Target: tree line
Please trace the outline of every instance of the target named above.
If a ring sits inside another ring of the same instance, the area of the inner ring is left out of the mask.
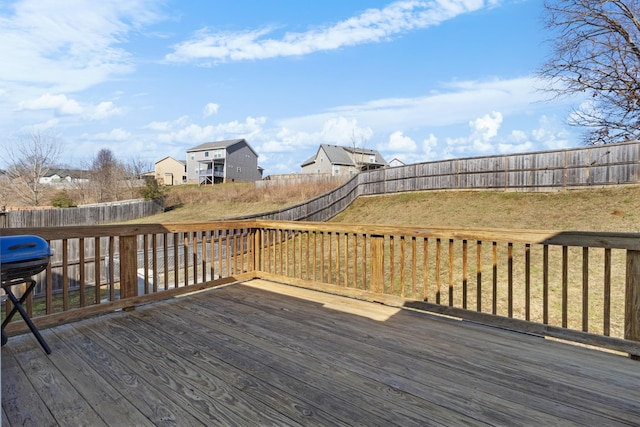
[[[140,160],[134,159],[125,162],[117,159],[113,152],[106,148],[101,149],[90,163],[76,172],[74,179],[67,183],[63,189],[55,188],[42,180],[54,169],[66,169],[56,163],[63,149],[62,138],[50,132],[34,131],[18,137],[7,148],[6,159],[8,164],[2,175],[3,182],[0,186],[0,203],[4,206],[17,203],[35,207],[53,202],[53,206],[68,207],[80,204],[116,201],[141,197],[149,192],[148,185],[142,178],[144,172],[148,172],[152,166]]]

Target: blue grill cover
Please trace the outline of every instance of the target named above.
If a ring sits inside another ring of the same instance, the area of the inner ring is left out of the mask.
[[[16,278],[22,278],[29,277],[43,270],[47,265],[52,254],[49,246],[47,242],[39,236],[31,235],[20,235],[18,236],[0,236],[0,272],[2,281],[9,280]]]

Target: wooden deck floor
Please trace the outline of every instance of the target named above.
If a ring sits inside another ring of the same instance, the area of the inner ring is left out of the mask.
[[[45,330],[43,334],[54,352],[48,357],[30,334],[11,338],[2,350],[2,426],[150,426],[365,425],[369,426],[484,425],[530,426],[583,425],[595,426],[640,425],[640,362],[624,357],[470,323],[333,296],[257,280],[236,285]]]

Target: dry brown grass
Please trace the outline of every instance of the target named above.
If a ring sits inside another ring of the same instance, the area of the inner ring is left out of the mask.
[[[548,193],[533,193],[482,191],[430,191],[381,196],[363,197],[357,200],[346,210],[332,220],[337,222],[376,223],[434,226],[472,227],[598,231],[640,232],[640,185],[611,188],[576,190]]]
[[[164,213],[132,221],[128,223],[156,223],[205,221],[239,217],[281,209],[300,203],[332,190],[338,186],[339,182],[313,182],[315,183],[271,185],[265,188],[258,188],[252,183],[233,183],[210,186],[203,186],[187,185],[168,188],[165,204],[169,209]]]

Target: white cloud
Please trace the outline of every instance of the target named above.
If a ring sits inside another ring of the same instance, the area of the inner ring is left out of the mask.
[[[340,106],[321,113],[278,120],[278,124],[283,127],[310,131],[327,122],[338,117],[355,120],[362,126],[375,129],[376,133],[389,134],[399,129],[411,129],[457,125],[486,114],[487,105],[507,116],[528,112],[536,108],[544,110],[545,106],[541,101],[545,95],[535,90],[541,83],[535,78],[516,78],[507,80],[471,81],[458,82],[442,85],[437,93],[410,98],[382,98],[359,104]],[[567,106],[572,100],[566,100]]]
[[[268,38],[269,34],[273,33],[273,28],[264,28],[239,32],[213,32],[206,28],[197,31],[192,39],[173,45],[174,51],[166,56],[166,60],[173,62],[183,62],[205,60],[216,62],[262,59],[285,56],[295,56],[309,54],[314,52],[338,49],[343,47],[384,41],[396,35],[437,25],[458,15],[480,9],[495,2],[491,0],[449,0],[413,1],[401,0],[393,2],[381,9],[369,9],[360,14],[330,26],[317,28],[301,33],[286,32],[280,39]]]
[[[424,157],[422,161],[436,160],[435,149],[438,144],[438,140],[434,134],[430,134],[428,138],[423,141],[422,145],[423,153]]]
[[[203,113],[204,117],[208,117],[217,114],[217,113],[219,109],[219,105],[215,103],[207,103],[203,109]]]
[[[560,121],[556,118],[555,118],[544,115],[539,119],[539,127],[531,132],[532,137],[537,144],[542,146],[543,149],[552,150],[568,148],[574,145],[571,141],[569,133]]]
[[[403,153],[409,152],[413,152],[417,150],[417,145],[415,141],[409,137],[405,136],[402,131],[397,131],[392,133],[389,137],[389,139],[386,143],[378,145],[378,150],[383,151],[398,152]]]
[[[126,1],[114,0],[105,0],[97,2],[80,0],[63,2],[53,1],[20,0],[3,7],[0,13],[0,57],[13,59],[4,62],[0,70],[0,86],[18,93],[22,87],[37,85],[50,88],[53,92],[68,92],[80,90],[104,81],[116,74],[130,71],[132,67],[128,53],[117,45],[125,41],[132,30],[159,19],[157,0]]]
[[[115,116],[122,114],[122,109],[117,107],[110,101],[105,101],[107,102],[102,102],[97,105],[94,109],[94,111],[90,114],[90,118],[96,120],[102,120],[110,117]]]
[[[96,105],[83,105],[73,99],[68,98],[66,95],[61,94],[57,95],[45,94],[38,98],[26,101],[21,101],[18,105],[18,111],[52,110],[55,114],[65,116],[76,116],[91,120],[102,120],[122,114],[122,109],[115,106],[113,102],[109,101],[102,102]]]
[[[188,116],[183,116],[173,121],[166,121],[162,122],[156,121],[150,123],[145,126],[145,128],[155,131],[162,132],[166,132],[182,127],[186,126],[188,124],[189,120]]]
[[[266,122],[266,118],[262,117],[247,117],[244,122],[234,121],[213,125],[202,126],[197,124],[187,123],[187,118],[183,117],[174,122],[156,122],[146,125],[148,129],[164,132],[158,135],[158,139],[163,142],[178,142],[187,143],[195,145],[202,142],[238,138],[245,138],[249,140],[262,132],[263,126]]]
[[[64,94],[56,95],[52,95],[47,93],[36,99],[20,102],[18,108],[20,110],[42,110],[46,109],[55,110],[57,113],[67,115],[78,115],[83,113],[83,109],[78,102],[72,99],[68,99]]]
[[[112,141],[125,141],[131,138],[130,132],[120,128],[116,128],[107,133],[99,133],[88,137],[93,140]]]
[[[473,131],[470,137],[473,144],[474,151],[484,153],[491,152],[494,148],[492,141],[497,135],[500,127],[503,121],[503,115],[499,112],[494,112],[487,114],[470,122],[469,124]]]

